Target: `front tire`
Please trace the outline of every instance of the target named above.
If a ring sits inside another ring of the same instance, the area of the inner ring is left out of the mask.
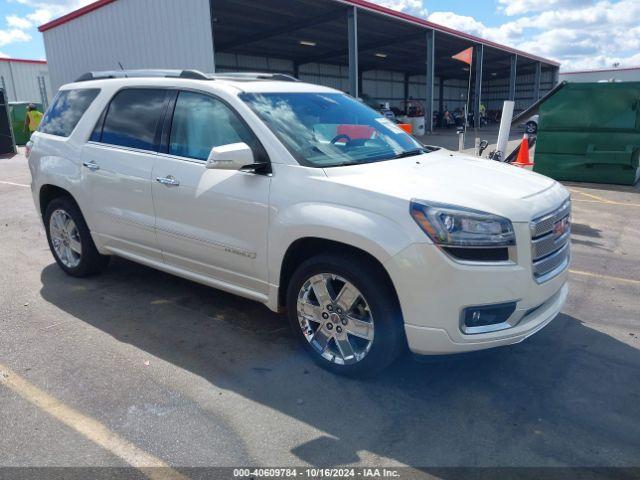
[[[299,266],[290,280],[287,292],[288,317],[294,332],[316,363],[328,370],[343,375],[357,377],[373,375],[391,364],[405,348],[406,343],[400,310],[395,292],[387,276],[370,261],[359,257],[333,254],[325,254],[308,259]]]
[[[68,198],[61,197],[53,200],[47,206],[44,217],[44,221],[48,243],[55,260],[62,270],[69,275],[76,277],[83,277],[98,273],[105,269],[111,257],[102,255],[98,252],[93,241],[88,227],[77,205]]]

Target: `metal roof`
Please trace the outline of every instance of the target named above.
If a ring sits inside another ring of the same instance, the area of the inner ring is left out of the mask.
[[[24,59],[20,58],[0,57],[0,62],[13,62],[24,63],[41,64],[45,64],[48,63],[44,60]]]
[[[395,18],[402,19],[409,22],[425,26],[436,31],[448,34],[477,43],[493,47],[535,60],[543,62],[550,65],[559,66],[558,62],[491,41],[447,27],[401,12],[380,5],[366,0],[338,0],[338,1],[385,14]]]

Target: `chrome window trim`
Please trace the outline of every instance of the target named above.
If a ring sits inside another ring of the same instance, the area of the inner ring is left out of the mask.
[[[207,160],[202,160],[191,157],[182,156],[166,153],[160,153],[159,151],[158,155],[159,157],[191,163],[201,165],[206,167]]]
[[[86,141],[86,145],[89,145],[97,147],[114,149],[131,152],[147,154],[151,155],[156,156],[158,152],[154,150],[141,149],[137,148],[107,143],[94,141]]]

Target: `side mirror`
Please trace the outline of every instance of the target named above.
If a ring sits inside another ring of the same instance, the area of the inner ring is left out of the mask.
[[[206,169],[238,170],[254,163],[254,156],[250,147],[244,142],[229,144],[216,147],[213,147],[208,157],[206,165]]]

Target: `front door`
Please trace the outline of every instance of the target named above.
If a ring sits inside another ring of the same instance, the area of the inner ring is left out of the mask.
[[[87,193],[91,206],[93,232],[100,244],[115,253],[161,261],[162,257],[156,241],[155,230],[155,215],[151,191],[153,166],[157,156],[157,146],[168,93],[161,89],[132,88],[122,90],[114,96],[109,105],[103,120],[98,124],[90,140],[83,148],[83,175],[86,179]]]
[[[215,97],[202,93],[181,91],[177,98],[165,153],[160,153],[154,166],[152,187],[156,213],[157,238],[166,263],[209,278],[222,287],[237,291],[245,290],[248,296],[267,293],[267,270],[266,245],[268,222],[268,204],[270,177],[246,172],[206,169],[206,160],[212,147],[240,142],[244,142],[251,146],[256,158],[266,154],[251,130],[229,106]]]

